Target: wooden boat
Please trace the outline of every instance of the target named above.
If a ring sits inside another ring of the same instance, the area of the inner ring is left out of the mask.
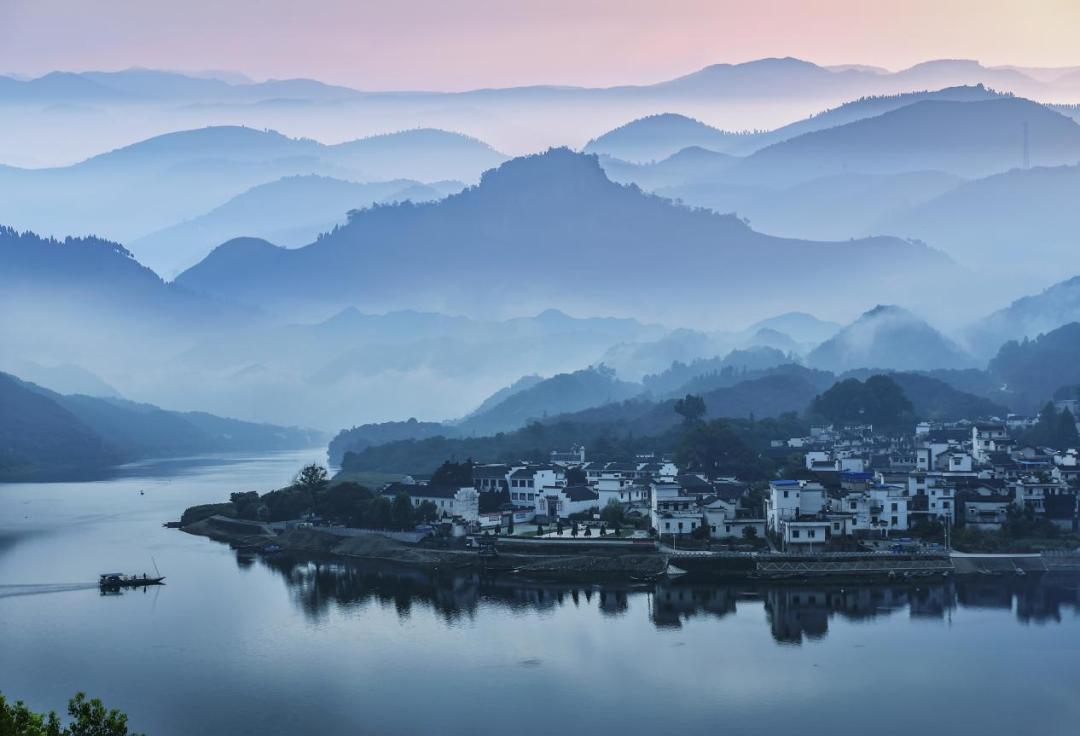
[[[102,573],[99,577],[99,587],[106,589],[116,589],[123,588],[144,587],[154,585],[162,585],[165,578],[164,576],[151,577],[145,574],[140,576],[136,575],[127,575],[120,573]]]

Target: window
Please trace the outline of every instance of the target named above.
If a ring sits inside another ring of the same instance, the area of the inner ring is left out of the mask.
[[[899,525],[898,522],[898,517],[896,516],[892,516],[891,519],[891,525],[895,527]]]
[[[816,531],[812,529],[809,529],[807,535],[810,538],[814,538],[816,535]]]
[[[891,510],[894,512],[898,511],[898,504],[894,501],[891,505]]]
[[[792,538],[796,539],[800,537],[800,532],[798,529],[794,529],[791,534]]]
[[[789,496],[789,493],[786,489],[783,493],[783,497],[786,498],[790,497]]]

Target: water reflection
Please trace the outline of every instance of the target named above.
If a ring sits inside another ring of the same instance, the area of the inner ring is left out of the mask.
[[[333,609],[347,610],[371,605],[392,606],[402,620],[416,607],[424,607],[437,612],[446,623],[473,618],[482,606],[544,611],[564,606],[595,607],[603,616],[624,616],[634,596],[648,597],[651,623],[658,629],[677,629],[693,617],[723,618],[736,613],[740,604],[762,609],[774,640],[782,644],[797,644],[826,637],[831,619],[838,616],[849,621],[863,621],[905,612],[912,618],[944,621],[956,607],[1012,610],[1021,623],[1053,623],[1062,621],[1063,611],[1080,614],[1080,579],[1073,577],[966,579],[915,585],[832,585],[724,584],[687,580],[665,581],[654,584],[610,584],[590,585],[527,581],[507,576],[431,571],[357,561],[344,562],[295,557],[283,554],[261,557],[238,553],[237,562],[244,569],[259,563],[284,577],[295,604],[312,620],[322,619]]]

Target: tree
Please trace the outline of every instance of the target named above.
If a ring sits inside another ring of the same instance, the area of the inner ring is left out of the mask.
[[[474,461],[470,458],[463,462],[455,462],[447,459],[432,475],[431,484],[438,486],[447,486],[455,488],[469,487],[473,486],[473,473]]]
[[[1080,433],[1078,433],[1075,419],[1070,411],[1067,408],[1062,410],[1058,416],[1057,425],[1055,435],[1055,449],[1063,450],[1076,448],[1080,448]]]
[[[591,537],[592,535],[590,526],[586,525],[583,536],[586,537]]]
[[[387,529],[391,528],[393,521],[392,509],[390,500],[384,496],[378,496],[371,501],[367,508],[366,526],[375,529]]]
[[[439,511],[435,503],[429,500],[425,500],[417,506],[415,515],[417,520],[425,522],[431,522],[436,520],[439,515]]]
[[[0,693],[0,736],[129,736],[126,714],[114,709],[107,710],[99,699],[88,700],[81,692],[68,702],[68,715],[72,722],[63,728],[55,712],[40,714],[29,710],[21,700],[10,705]]]
[[[614,499],[610,499],[600,513],[601,520],[611,525],[619,524],[625,520],[625,509],[623,504]]]
[[[507,530],[509,535],[514,535],[514,517],[512,512],[508,518],[508,523]]]
[[[747,525],[743,527],[742,534],[743,538],[748,541],[752,540],[756,540],[758,535],[757,530],[754,526]]]
[[[750,480],[762,478],[768,474],[766,465],[758,455],[739,439],[729,424],[723,420],[717,420],[696,425],[683,434],[676,456],[678,466],[690,472],[702,472],[709,476],[731,475]]]
[[[571,536],[575,538],[578,536],[579,530],[578,524],[575,520],[572,525],[571,532]]]
[[[413,505],[409,496],[406,493],[402,492],[396,495],[393,502],[391,514],[393,527],[402,530],[410,530],[415,526]]]
[[[366,514],[367,506],[374,496],[368,488],[351,481],[347,481],[335,485],[329,488],[323,496],[321,507],[322,512],[328,520],[356,527],[363,527]]]
[[[861,382],[854,378],[840,381],[814,399],[809,410],[811,415],[827,422],[840,425],[854,425],[869,424],[888,430],[897,430],[909,426],[915,419],[913,406],[895,380],[885,375],[874,375]]]
[[[685,397],[676,401],[674,407],[674,411],[678,414],[683,417],[684,423],[688,426],[696,424],[701,421],[706,412],[706,406],[704,400],[701,396],[691,394],[687,394]]]
[[[328,483],[328,474],[326,468],[315,463],[303,467],[294,480],[294,485],[309,496],[311,504],[311,509],[314,514],[318,515],[318,496],[326,487]]]

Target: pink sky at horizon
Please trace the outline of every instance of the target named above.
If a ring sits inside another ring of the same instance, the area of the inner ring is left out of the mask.
[[[794,56],[825,65],[856,63],[897,69],[934,58],[975,58],[988,65],[1080,66],[1074,31],[1080,26],[1080,0],[907,0],[820,0],[814,3],[785,0],[672,0],[662,3],[639,0],[410,0],[398,3],[339,0],[188,0],[179,3],[160,0],[0,0],[0,73],[42,74],[54,70],[122,69],[135,66],[182,70],[230,69],[261,78],[309,77],[365,89],[457,90],[535,84],[609,85],[658,82],[715,63],[733,63],[771,56]]]

